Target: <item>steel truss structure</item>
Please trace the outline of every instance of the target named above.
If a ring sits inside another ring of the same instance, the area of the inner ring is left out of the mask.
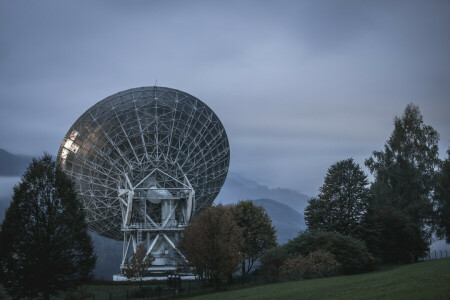
[[[226,132],[219,119],[209,107],[198,99],[182,91],[161,87],[141,87],[120,92],[99,102],[86,111],[72,126],[63,140],[58,153],[57,163],[75,182],[75,187],[84,207],[89,228],[102,236],[124,241],[122,266],[140,243],[156,258],[150,271],[166,273],[175,269],[174,257],[183,257],[177,248],[180,232],[185,228],[192,217],[208,204],[214,201],[224,183],[229,167],[230,151]]]

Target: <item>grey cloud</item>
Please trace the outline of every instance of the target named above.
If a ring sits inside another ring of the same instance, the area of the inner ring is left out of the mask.
[[[395,115],[401,115],[406,104],[412,102],[420,106],[425,120],[441,133],[441,155],[450,144],[449,96],[450,88],[450,6],[447,2],[385,1],[370,2],[356,1],[197,1],[193,2],[167,1],[159,3],[151,1],[75,1],[71,2],[51,1],[13,1],[0,3],[0,147],[17,153],[38,155],[45,150],[55,155],[64,135],[75,120],[92,105],[115,92],[133,87],[157,84],[183,90],[206,102],[220,117],[227,131],[232,149],[231,168],[273,186],[286,186],[314,194],[321,182],[328,166],[339,159],[354,157],[361,164],[373,150],[381,149],[392,130],[392,121]]]

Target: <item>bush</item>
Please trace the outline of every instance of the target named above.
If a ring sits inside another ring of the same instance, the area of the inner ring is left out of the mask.
[[[310,253],[306,258],[306,268],[304,276],[306,278],[316,278],[329,276],[337,274],[341,265],[335,258],[335,257],[332,253],[325,251],[320,250]]]
[[[307,261],[300,253],[299,255],[290,257],[285,260],[279,268],[279,274],[281,278],[292,279],[303,278],[307,270]]]
[[[364,242],[354,238],[336,233],[328,232],[313,231],[311,232],[305,232],[301,233],[295,238],[284,245],[288,254],[296,254],[298,253],[306,256],[311,253],[320,250],[327,251],[333,254],[342,267],[342,272],[345,274],[353,274],[365,272],[371,270],[374,264],[374,258],[369,252]]]
[[[311,254],[312,256],[311,260],[321,258],[312,253],[319,251],[332,254],[337,263],[337,267],[330,273],[336,274],[340,272],[347,274],[353,274],[365,272],[373,269],[374,263],[374,258],[369,252],[364,242],[348,236],[330,232],[324,232],[314,231],[310,232],[302,232],[295,238],[287,243],[269,251],[261,258],[261,270],[265,280],[272,281],[277,280],[280,276],[280,270],[283,275],[291,276],[289,266],[297,262],[289,260],[299,255],[306,257]],[[304,277],[314,277],[316,274],[307,275],[306,271]],[[319,270],[318,275],[322,274],[323,270]],[[281,269],[278,267],[285,266]]]
[[[299,278],[317,278],[329,276],[337,274],[339,271],[340,265],[332,253],[320,250],[311,253],[305,258],[300,254],[294,257],[287,258],[284,262],[280,267],[279,273],[282,278],[296,279]]]

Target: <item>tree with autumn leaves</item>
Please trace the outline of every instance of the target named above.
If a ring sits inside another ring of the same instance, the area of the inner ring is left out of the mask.
[[[196,216],[185,231],[181,247],[184,252],[189,263],[196,269],[197,273],[207,278],[214,287],[219,287],[222,278],[226,278],[231,284],[233,274],[241,264],[243,275],[250,272],[255,261],[263,254],[265,250],[276,245],[275,232],[270,219],[263,208],[256,206],[250,201],[241,201],[235,206],[224,206],[220,205],[209,207]]]

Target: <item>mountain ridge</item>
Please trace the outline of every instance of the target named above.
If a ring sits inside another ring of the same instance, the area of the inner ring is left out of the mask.
[[[30,162],[31,162],[32,158],[31,156],[13,154],[9,152],[4,149],[0,148],[0,176],[21,176],[24,171]]]

